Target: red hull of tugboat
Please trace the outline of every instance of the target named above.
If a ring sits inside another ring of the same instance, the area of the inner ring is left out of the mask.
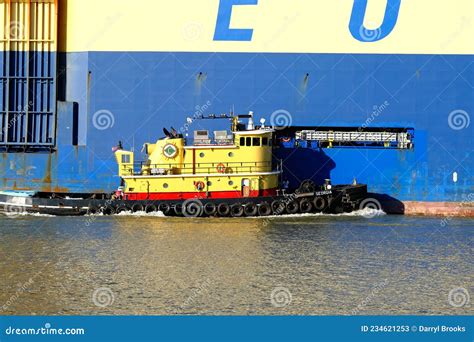
[[[224,191],[202,192],[198,193],[194,192],[180,192],[158,193],[134,193],[130,194],[124,193],[124,200],[171,200],[190,199],[194,198],[205,199],[214,199],[237,198],[241,198],[269,197],[273,197],[277,195],[277,188],[273,189],[261,190],[250,191],[249,196],[245,197],[243,196],[241,191]]]

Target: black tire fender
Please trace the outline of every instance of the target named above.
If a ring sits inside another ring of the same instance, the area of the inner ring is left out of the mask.
[[[310,200],[306,198],[304,198],[300,200],[299,205],[299,209],[301,213],[308,213],[312,211],[313,206]]]
[[[226,203],[219,203],[217,207],[217,212],[219,216],[224,217],[229,215],[230,211],[230,206]]]
[[[99,208],[95,205],[90,205],[87,210],[87,214],[91,215],[96,214],[99,210]]]
[[[156,205],[152,204],[147,204],[145,207],[145,212],[147,213],[156,212],[157,210],[157,209]]]
[[[274,200],[271,205],[273,215],[281,215],[285,213],[286,209],[285,203],[283,201],[279,200]]]
[[[270,205],[266,202],[263,202],[259,204],[258,208],[258,212],[260,216],[267,216],[271,214],[272,210]]]
[[[298,212],[299,208],[299,203],[294,200],[290,200],[286,205],[286,209],[289,214],[296,214]]]
[[[216,207],[215,203],[211,202],[209,202],[204,205],[204,213],[209,216],[211,216],[215,215],[217,211],[217,207]]]
[[[323,197],[316,197],[313,199],[313,203],[314,207],[317,211],[321,211],[325,209],[327,205],[327,202],[325,198]]]
[[[170,213],[171,208],[169,204],[167,203],[160,203],[159,205],[159,209],[162,213],[166,215]]]
[[[118,213],[116,214],[123,212],[130,211],[130,208],[124,204],[121,204],[116,208],[115,213]]]
[[[244,212],[244,208],[243,208],[242,204],[238,203],[234,203],[230,208],[231,214],[231,216],[235,217],[239,217],[243,216]]]
[[[246,216],[256,216],[258,212],[258,209],[254,202],[249,202],[244,205],[244,212]]]
[[[105,205],[107,206],[102,206],[100,210],[104,215],[111,215],[115,214],[115,207],[112,205]]]
[[[182,216],[183,214],[183,207],[182,203],[176,203],[174,206],[174,214],[177,216]]]
[[[312,180],[308,179],[306,180],[304,180],[300,185],[299,190],[301,193],[310,192],[314,192],[316,187],[315,183]]]
[[[135,212],[144,211],[144,208],[142,204],[136,203],[132,205],[132,212]]]

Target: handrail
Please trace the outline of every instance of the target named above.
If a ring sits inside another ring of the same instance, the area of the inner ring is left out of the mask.
[[[122,170],[124,175],[174,175],[187,174],[230,174],[249,173],[260,172],[281,171],[281,162],[277,160],[275,171],[273,168],[274,163],[270,162],[232,162],[180,163],[152,164],[147,164],[147,162],[126,163],[121,164]],[[220,172],[217,167],[224,164],[224,168],[222,168]]]

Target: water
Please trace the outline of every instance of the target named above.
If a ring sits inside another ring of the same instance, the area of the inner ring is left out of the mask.
[[[230,315],[266,314],[275,315],[301,314],[318,315],[335,314],[472,314],[473,280],[473,253],[474,239],[473,220],[410,217],[377,215],[368,219],[369,212],[355,215],[337,216],[311,215],[292,217],[221,219],[188,219],[141,215],[99,216],[64,218],[38,216],[0,217],[0,314],[86,315],[91,314],[169,315],[178,314]]]

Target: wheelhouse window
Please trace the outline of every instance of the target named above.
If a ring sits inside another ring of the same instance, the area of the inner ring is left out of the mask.
[[[126,154],[122,155],[122,163],[130,163],[130,156],[129,154]]]
[[[251,140],[253,140],[252,143],[253,146],[260,146],[260,139],[259,137],[255,137]]]
[[[251,146],[251,137],[246,137],[246,146]]]
[[[240,146],[245,146],[245,138],[244,137],[240,137]]]
[[[267,137],[263,137],[262,140],[262,146],[267,146],[268,144],[268,138]]]

